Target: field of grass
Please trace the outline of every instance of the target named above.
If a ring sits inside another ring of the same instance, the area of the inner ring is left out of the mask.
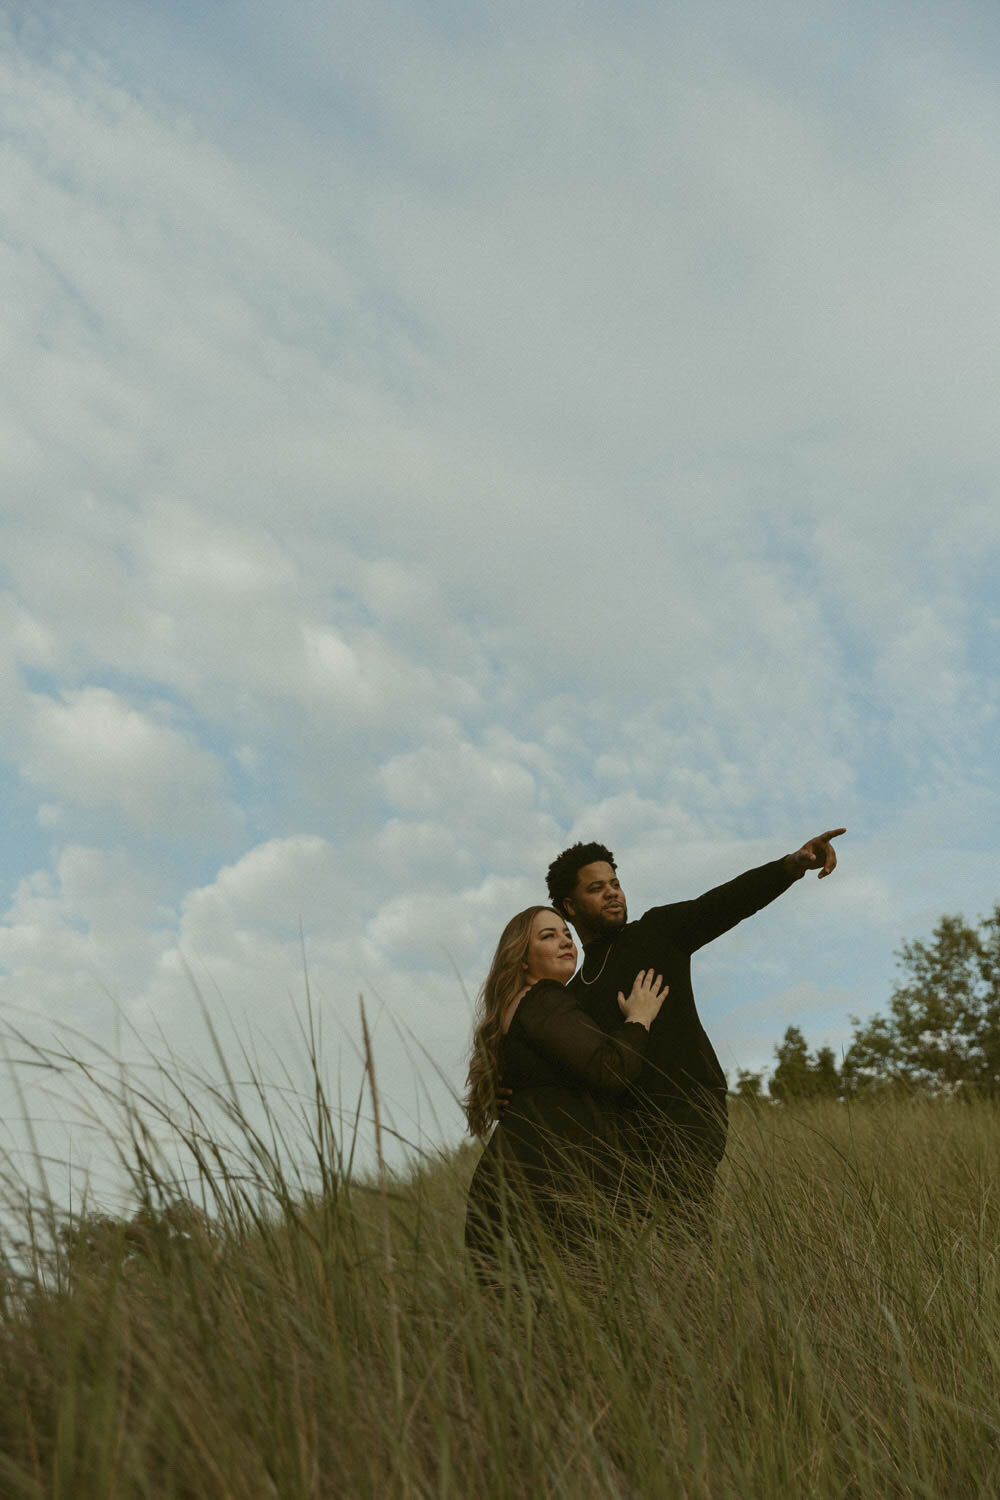
[[[205,1497],[591,1497],[995,1497],[1000,1491],[1000,1114],[994,1107],[900,1100],[854,1107],[736,1108],[709,1244],[663,1229],[608,1251],[599,1287],[557,1266],[537,1293],[486,1302],[468,1280],[461,1249],[464,1192],[477,1153],[466,1149],[385,1181],[350,1181],[321,1091],[308,1105],[297,1137],[267,1109],[256,1126],[231,1102],[224,1141],[189,1097],[172,1122],[196,1171],[182,1190],[166,1168],[165,1121],[152,1136],[123,1084],[114,1129],[141,1208],[126,1221],[91,1214],[74,1224],[46,1222],[46,1203],[22,1201],[19,1250],[7,1234],[0,1271],[0,1493],[10,1500]]]

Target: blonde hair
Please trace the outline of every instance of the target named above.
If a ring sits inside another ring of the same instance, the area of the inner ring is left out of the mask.
[[[540,912],[555,910],[545,905],[535,905],[519,913],[509,921],[501,934],[489,972],[477,999],[475,1028],[472,1041],[464,1107],[470,1135],[484,1137],[497,1117],[498,1058],[505,1014],[510,1004],[524,988],[526,980],[524,964],[528,952],[533,921]]]

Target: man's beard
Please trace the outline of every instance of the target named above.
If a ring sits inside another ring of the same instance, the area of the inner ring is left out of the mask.
[[[597,930],[597,935],[601,937],[612,936],[618,933],[627,924],[627,907],[623,901],[620,910],[612,911],[603,911],[594,918],[593,925]]]

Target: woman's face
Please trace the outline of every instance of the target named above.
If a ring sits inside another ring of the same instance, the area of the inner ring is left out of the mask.
[[[554,979],[562,983],[567,983],[575,971],[577,959],[577,950],[569,929],[563,919],[553,911],[543,910],[536,914],[532,922],[525,965],[528,980],[532,982],[542,979]]]

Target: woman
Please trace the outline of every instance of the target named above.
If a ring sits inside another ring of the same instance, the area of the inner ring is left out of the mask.
[[[564,919],[549,907],[533,906],[515,916],[503,931],[479,1000],[465,1104],[470,1133],[485,1137],[498,1116],[497,1097],[500,1077],[514,1093],[477,1166],[469,1191],[465,1239],[479,1277],[492,1282],[514,1249],[522,1258],[553,1240],[567,1250],[580,1249],[592,1231],[594,1214],[616,1189],[619,1171],[613,1098],[635,1082],[646,1055],[649,1028],[668,990],[660,976],[641,970],[628,997],[618,995],[624,1023],[614,1034],[606,1035],[585,1015],[565,986],[576,970],[577,950]]]

